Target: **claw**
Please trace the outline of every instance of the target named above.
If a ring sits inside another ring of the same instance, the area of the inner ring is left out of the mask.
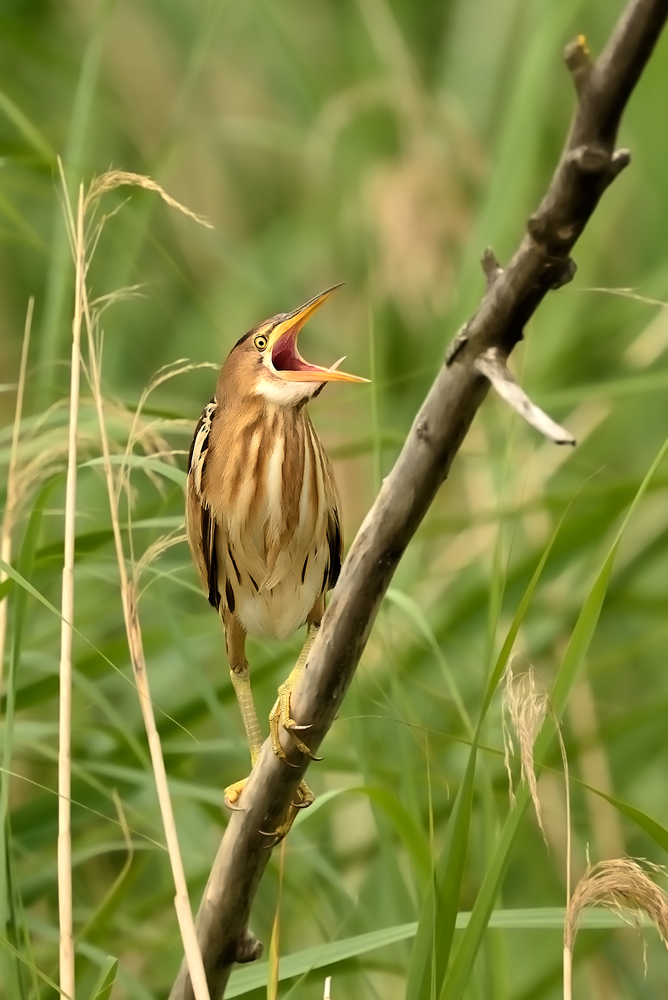
[[[306,744],[296,733],[312,729],[311,724],[299,724],[291,718],[290,707],[291,692],[305,668],[310,650],[318,634],[319,622],[309,621],[309,625],[307,637],[299,657],[287,680],[278,689],[278,697],[269,717],[273,751],[281,760],[286,760],[286,755],[281,745],[279,731],[280,724],[289,733],[297,749],[305,756],[317,761],[323,759],[314,755]],[[317,604],[312,611],[315,616]]]
[[[291,808],[296,809],[300,809],[307,808],[313,803],[314,799],[313,796],[310,801],[303,801],[291,802]]]
[[[300,725],[296,723],[289,717],[283,721],[283,728],[289,733],[298,749],[306,756],[315,761],[321,761],[323,757],[318,757],[312,753],[310,749],[296,734],[296,730],[301,730],[312,729],[311,725]]]
[[[288,830],[282,831],[282,827],[278,829],[282,832],[277,831],[271,832],[261,830],[257,831],[264,836],[274,838],[274,842],[270,844],[266,845],[266,849],[270,850],[276,847],[284,838],[287,834]]]
[[[283,727],[292,737],[298,749],[312,760],[321,761],[325,758],[314,755],[306,744],[296,736],[296,731],[303,731],[312,729],[312,724],[298,724],[288,717],[283,723]]]
[[[304,731],[312,728],[311,724],[298,724],[290,717],[290,688],[284,684],[279,687],[278,698],[269,716],[272,745],[275,754],[282,760],[288,763],[285,752],[281,746],[279,734],[279,724],[289,733],[297,749],[306,756],[315,761],[320,761],[324,758],[314,755],[304,741],[297,735],[297,731]]]
[[[303,780],[297,788],[298,801],[291,802],[290,809],[285,820],[275,831],[271,832],[260,830],[261,834],[268,837],[275,837],[275,842],[267,846],[271,849],[281,842],[290,830],[297,816],[300,809],[308,808],[314,801],[314,795]]]
[[[292,805],[291,810],[286,819],[275,831],[271,832],[261,830],[258,832],[264,836],[274,838],[273,842],[267,845],[267,849],[272,849],[278,845],[287,835],[293,824],[297,814]]]

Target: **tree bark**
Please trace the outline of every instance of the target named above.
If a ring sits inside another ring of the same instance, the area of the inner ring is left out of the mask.
[[[309,727],[308,744],[315,752],[334,721],[363,651],[379,607],[399,561],[445,478],[490,384],[479,361],[491,348],[497,364],[502,364],[522,336],[524,326],[548,291],[571,281],[576,268],[569,254],[607,187],[630,161],[629,151],[614,149],[623,110],[646,64],[668,16],[668,0],[630,0],[597,63],[591,62],[583,36],[566,47],[565,58],[576,88],[577,107],[562,155],[542,202],[529,221],[522,242],[504,270],[487,250],[482,260],[488,287],[477,311],[451,343],[443,365],[414,422],[403,448],[353,543],[302,676],[292,695],[291,716]],[[241,798],[242,811],[233,813],[219,848],[199,912],[197,928],[212,1000],[222,998],[233,964],[258,958],[262,947],[247,930],[251,904],[271,853],[265,832],[275,830],[284,819],[309,762],[285,740],[285,749],[293,768],[276,759],[267,740]],[[190,1000],[193,996],[186,968],[182,967],[169,1000]]]

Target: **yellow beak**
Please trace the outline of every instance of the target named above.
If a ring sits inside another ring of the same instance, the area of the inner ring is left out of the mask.
[[[269,365],[276,375],[287,381],[312,382],[341,381],[362,383],[370,380],[340,371],[337,366],[345,359],[341,358],[330,369],[306,363],[297,349],[297,337],[300,330],[313,313],[318,309],[341,284],[337,284],[325,290],[289,314],[274,327],[269,336],[265,354],[269,361]]]

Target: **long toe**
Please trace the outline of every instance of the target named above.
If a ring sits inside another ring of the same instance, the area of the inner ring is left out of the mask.
[[[311,729],[311,726],[298,726],[293,720],[289,718],[283,721],[283,727],[290,735],[294,743],[299,751],[313,760],[322,760],[323,758],[315,756],[307,745],[298,734],[297,730]]]
[[[282,841],[290,830],[300,810],[308,807],[314,802],[315,796],[303,780],[298,787],[295,799],[291,804],[288,814],[285,820],[274,832],[260,831],[270,838],[273,838],[273,842],[267,845],[272,848]]]
[[[297,792],[296,800],[291,803],[293,809],[303,809],[309,807],[315,801],[315,797],[313,793],[303,780],[298,787]]]
[[[224,793],[224,799],[226,807],[233,809],[237,808],[237,804],[243,789],[248,779],[244,778],[226,787]]]
[[[290,716],[290,693],[286,683],[279,688],[279,696],[269,716],[271,741],[274,754],[287,763],[285,752],[281,746],[279,734],[279,727],[283,728],[290,736],[297,749],[303,754],[313,760],[318,761],[324,759],[314,755],[308,746],[300,737],[297,731],[306,731],[312,727],[308,725],[300,725]]]

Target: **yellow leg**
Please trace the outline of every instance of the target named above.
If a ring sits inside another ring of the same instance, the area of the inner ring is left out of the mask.
[[[300,726],[290,716],[290,703],[291,693],[305,666],[311,648],[319,630],[319,626],[311,623],[308,630],[307,637],[299,657],[293,669],[287,679],[278,689],[278,698],[269,716],[270,729],[273,751],[281,759],[286,761],[286,755],[280,743],[279,730],[280,724],[289,733],[298,749],[304,754],[315,760],[321,759],[314,756],[308,747],[297,734],[297,730],[310,728],[306,726]]]
[[[298,749],[313,760],[323,759],[314,756],[309,748],[297,734],[297,730],[308,728],[297,724],[290,716],[290,699],[292,690],[303,671],[311,648],[319,630],[320,611],[317,622],[309,621],[307,637],[297,662],[287,679],[278,689],[278,698],[269,716],[271,740],[274,753],[287,763],[286,756],[280,742],[279,729],[281,725],[289,733]],[[289,831],[300,809],[310,806],[314,800],[314,795],[303,780],[297,789],[297,801],[292,802],[290,811],[285,821],[275,832],[279,842]]]
[[[240,708],[249,745],[252,765],[254,765],[261,749],[263,741],[251,689],[248,665],[247,664],[245,670],[238,672],[233,669],[230,670],[230,674]]]
[[[253,767],[261,750],[263,740],[250,686],[249,666],[245,656],[245,645],[246,633],[238,620],[230,616],[224,623],[225,627],[226,641],[231,677],[241,712],[250,748],[251,763]],[[247,779],[244,778],[227,787],[224,792],[226,805],[234,807],[239,798]]]
[[[224,622],[231,675],[250,747],[252,766],[257,761],[262,745],[262,736],[251,692],[248,663],[245,656],[245,646],[246,632],[236,618],[229,616]],[[318,760],[297,734],[296,730],[308,728],[297,724],[290,716],[290,700],[291,692],[305,666],[309,652],[318,632],[324,604],[320,598],[309,617],[309,626],[306,641],[295,666],[287,679],[278,689],[278,698],[269,718],[273,751],[282,759],[286,759],[279,737],[279,724],[288,731],[299,750],[313,759]],[[297,790],[296,801],[292,802],[286,819],[277,830],[268,835],[275,837],[277,843],[287,835],[300,809],[310,806],[314,800],[314,795],[303,780]],[[248,779],[244,778],[225,788],[225,803],[234,808]]]

